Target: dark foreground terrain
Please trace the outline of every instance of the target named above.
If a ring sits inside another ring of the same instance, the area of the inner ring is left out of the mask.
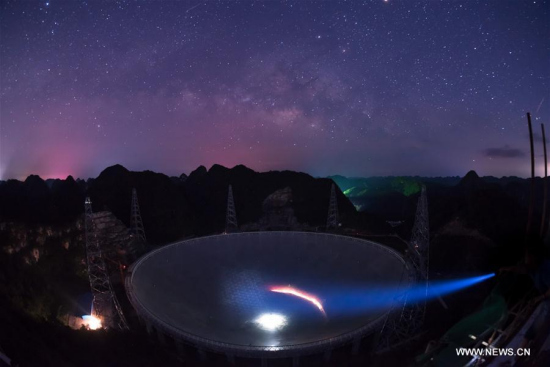
[[[404,239],[409,239],[414,218],[420,185],[427,185],[431,229],[430,278],[449,278],[491,272],[501,266],[514,263],[519,259],[526,226],[530,182],[519,178],[480,178],[474,171],[461,178],[394,177],[363,179],[350,179],[339,176],[328,178],[314,178],[306,174],[288,171],[259,173],[240,165],[230,169],[217,165],[208,170],[201,166],[187,176],[171,177],[150,171],[132,172],[119,165],[107,168],[96,178],[85,180],[43,180],[37,176],[30,176],[23,182],[11,180],[0,183],[0,349],[21,366],[68,366],[177,365],[177,358],[149,339],[138,325],[125,297],[120,280],[113,281],[130,322],[135,326],[130,333],[76,331],[65,326],[68,316],[88,314],[89,286],[86,269],[83,220],[84,198],[90,195],[94,212],[111,212],[115,229],[130,226],[131,189],[137,189],[149,249],[183,238],[221,233],[224,229],[228,185],[232,184],[239,226],[245,230],[296,230],[323,231],[325,226],[332,180],[337,183],[338,206],[343,233],[365,237],[396,235]],[[433,311],[427,325],[429,337],[438,337],[448,327],[479,305],[493,284],[486,284],[470,291],[445,298],[450,310],[444,310],[437,302],[428,305]],[[542,180],[537,178],[533,228],[538,233],[542,208]],[[112,272],[117,275],[115,263],[128,265],[133,259],[113,249]],[[419,343],[415,349],[402,351],[409,357],[425,347]],[[358,356],[353,359],[360,366],[368,356]],[[402,222],[393,228],[386,221]],[[145,250],[135,250],[136,257]]]

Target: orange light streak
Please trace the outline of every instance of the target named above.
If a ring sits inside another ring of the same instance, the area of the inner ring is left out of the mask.
[[[270,291],[278,293],[288,294],[296,296],[305,300],[313,304],[322,312],[325,317],[326,315],[325,311],[320,301],[316,296],[312,295],[300,290],[289,286],[285,287],[274,286],[270,288]]]

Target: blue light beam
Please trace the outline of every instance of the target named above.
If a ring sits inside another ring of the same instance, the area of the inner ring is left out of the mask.
[[[327,314],[333,316],[369,311],[377,311],[391,308],[393,303],[406,295],[409,303],[415,303],[432,300],[442,296],[447,295],[472,286],[493,277],[495,273],[488,274],[469,278],[430,282],[427,290],[424,284],[414,284],[410,287],[402,286],[373,286],[361,287],[325,293],[323,299]]]
[[[459,279],[431,281],[428,288],[422,284],[403,285],[382,283],[376,284],[327,284],[323,282],[308,284],[293,284],[306,290],[317,297],[329,319],[363,317],[369,314],[389,310],[397,302],[402,302],[406,294],[408,303],[415,303],[432,300],[467,288],[494,277],[494,273],[484,275]],[[270,290],[273,286],[261,284],[261,281],[249,282],[239,278],[231,288],[226,290],[224,297],[228,306],[235,312],[253,309],[255,314],[270,313],[307,318],[321,317],[315,307],[301,299],[283,294],[275,293]]]

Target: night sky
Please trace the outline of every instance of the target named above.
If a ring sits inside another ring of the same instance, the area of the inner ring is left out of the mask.
[[[545,122],[550,136],[550,1],[421,1],[411,0],[270,2],[266,1],[107,1],[0,1],[1,40],[0,105],[0,179],[23,178],[32,173],[44,177],[94,177],[109,165],[119,163],[132,170],[151,170],[172,175],[187,173],[199,166],[244,164],[258,171],[291,169],[321,176],[336,174],[351,176],[402,175],[463,175],[472,168],[482,175],[529,175],[529,146],[525,113],[531,111],[536,134],[537,175],[543,175],[540,123]]]

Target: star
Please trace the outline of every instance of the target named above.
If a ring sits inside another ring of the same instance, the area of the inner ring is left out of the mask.
[[[69,1],[59,7],[46,0],[37,8],[26,2],[10,2],[10,11],[0,12],[0,23],[22,32],[6,32],[0,40],[2,92],[0,98],[1,109],[0,162],[2,179],[29,173],[71,172],[76,177],[92,177],[100,173],[93,171],[113,161],[139,169],[163,170],[176,176],[200,166],[245,164],[256,170],[297,170],[320,176],[343,172],[352,175],[460,175],[470,170],[471,159],[464,159],[500,145],[523,146],[523,136],[519,131],[530,108],[535,122],[550,121],[550,107],[541,96],[546,96],[550,46],[539,32],[550,23],[550,12],[538,3],[504,2],[497,13],[481,3],[436,2],[424,5],[406,1],[388,11],[381,2],[302,2],[291,7],[285,2],[242,3],[238,2],[163,2],[162,8],[147,0],[132,8],[110,0],[93,6],[85,2]],[[519,159],[475,159],[481,174],[523,176],[525,169]],[[503,30],[501,20],[520,16],[530,28],[512,22]],[[77,165],[54,154],[77,155]],[[285,147],[295,147],[293,154],[281,154]],[[489,128],[499,132],[489,140]],[[16,142],[33,142],[32,149]],[[91,128],[96,132],[87,136],[84,132]],[[468,16],[473,13],[482,14],[481,18]],[[92,154],[98,151],[110,152],[104,155]],[[115,149],[123,141],[124,149]],[[467,147],[457,142],[468,141]]]

